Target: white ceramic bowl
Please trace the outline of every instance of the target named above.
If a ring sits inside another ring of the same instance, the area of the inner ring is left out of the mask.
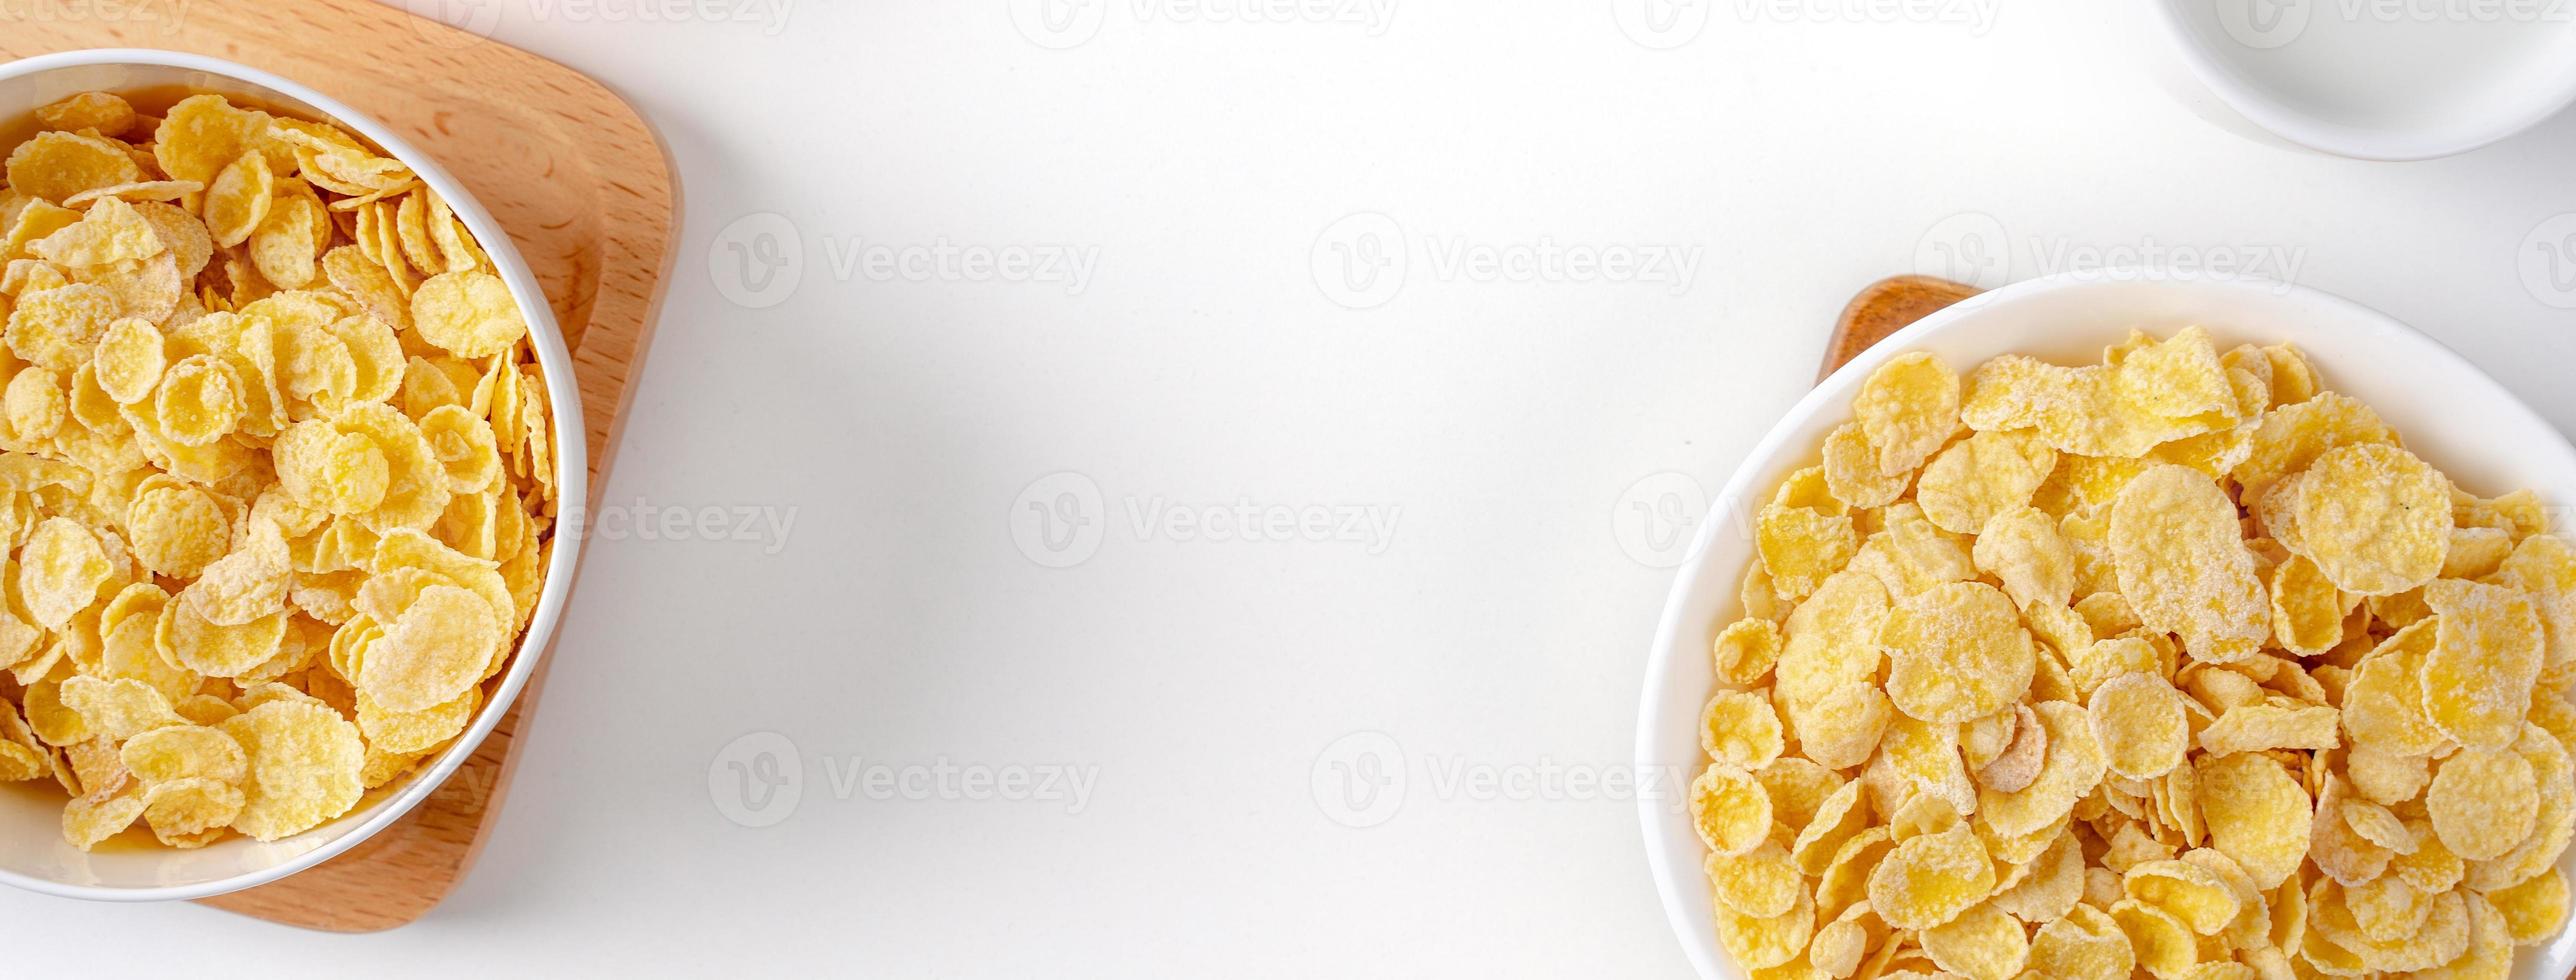
[[[475,751],[529,680],[562,613],[580,550],[579,521],[567,506],[535,613],[513,661],[477,718],[448,749],[415,773],[372,792],[347,815],[301,834],[266,844],[237,835],[200,850],[120,848],[85,854],[62,840],[60,792],[31,783],[0,786],[0,881],[39,892],[88,899],[129,901],[194,899],[259,885],[307,868],[347,850],[391,823],[426,798]],[[99,49],[35,57],[0,65],[0,119],[15,119],[61,97],[87,90],[122,91],[172,85],[241,97],[290,114],[331,122],[369,140],[404,163],[449,204],[485,249],[525,316],[539,365],[546,378],[558,438],[554,444],[560,500],[587,501],[585,432],[570,355],[536,280],[502,228],[456,180],[389,128],[318,92],[265,71],[203,56],[144,49]]]
[[[2152,4],[2190,74],[2243,121],[2295,144],[2328,153],[2370,160],[2419,160],[2460,153],[2506,138],[2551,117],[2576,100],[2576,20],[2556,3],[2519,0],[2403,0],[2357,3],[2346,0],[2157,0]]]
[[[2189,282],[2089,275],[2052,277],[2009,285],[1935,313],[1879,343],[1827,378],[1791,409],[1755,448],[1714,501],[1668,600],[1649,657],[1640,712],[1637,759],[1641,771],[1691,778],[1706,764],[1696,733],[1699,710],[1716,689],[1709,649],[1716,630],[1740,615],[1737,587],[1755,553],[1748,533],[1754,512],[1782,477],[1816,460],[1823,437],[1849,417],[1849,402],[1866,375],[1889,358],[1910,350],[1928,350],[1962,372],[1995,355],[2017,351],[2065,363],[2090,362],[2133,327],[2164,334],[2194,323],[2208,327],[2223,348],[2242,341],[2293,341],[2312,359],[2326,385],[2368,402],[2404,435],[2408,446],[2473,492],[2489,496],[2528,486],[2557,507],[2576,502],[2576,452],[2549,424],[2461,356],[2383,314],[2320,291],[2270,282]],[[1743,976],[1715,941],[1710,894],[1703,876],[1704,846],[1691,827],[1683,791],[1641,795],[1640,811],[1649,862],[1671,925],[1701,977],[1738,980]],[[2576,931],[2517,953],[2516,978],[2561,978],[2576,966]]]

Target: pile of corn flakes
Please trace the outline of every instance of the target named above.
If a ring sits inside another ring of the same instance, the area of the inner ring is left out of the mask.
[[[2425,463],[2365,404],[2323,388],[2305,356],[2287,345],[2219,350],[2195,327],[2161,341],[2138,333],[2081,368],[2007,354],[1961,378],[1933,356],[1911,352],[1876,369],[1812,466],[1792,474],[1760,513],[1740,618],[1713,642],[1719,690],[1701,719],[1708,764],[1690,793],[1723,946],[1757,978],[2267,978],[2386,975],[2505,977],[2516,948],[2556,936],[2569,913],[2569,883],[2556,867],[2575,830],[2576,549],[2548,531],[2541,503],[2527,490],[2480,499]]]
[[[62,832],[84,850],[139,824],[169,847],[202,847],[233,832],[272,841],[331,820],[449,744],[478,712],[485,682],[502,672],[536,603],[556,504],[547,390],[526,346],[527,326],[489,259],[448,207],[407,168],[337,128],[194,95],[152,118],[116,94],[84,93],[38,110],[38,132],[8,152],[0,198],[0,544],[0,780],[51,780],[69,794]]]

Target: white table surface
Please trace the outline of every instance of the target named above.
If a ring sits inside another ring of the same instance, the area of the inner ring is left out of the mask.
[[[119,908],[0,893],[23,967],[245,971],[450,977],[495,971],[962,976],[1686,976],[1645,872],[1627,765],[1644,650],[1671,577],[1647,504],[1716,484],[1809,380],[1830,318],[1860,284],[1954,254],[1992,283],[2124,256],[2257,265],[2381,307],[2465,352],[2563,426],[2576,421],[2576,325],[2539,249],[2576,224],[2576,118],[2464,157],[2420,165],[2360,164],[2252,142],[2193,115],[2159,81],[2162,38],[2128,4],[1955,2],[1959,24],[1877,19],[1885,5],[1702,0],[1708,23],[1669,51],[1632,41],[1612,3],[1415,2],[1371,24],[1220,21],[1177,0],[1095,0],[1063,51],[1033,44],[1001,2],[800,3],[748,16],[634,0],[459,0],[448,12],[610,83],[661,127],[686,192],[665,311],[604,498],[613,507],[748,508],[788,530],[716,537],[660,520],[594,540],[517,782],[479,867],[442,909],[398,932],[317,936],[187,905]],[[1545,245],[1698,258],[1686,284],[1565,265],[1482,276],[1452,257],[1535,256]],[[1331,264],[1389,228],[1402,229],[1401,290],[1371,309]],[[800,798],[755,810],[730,763],[757,762],[761,731],[793,746]],[[745,282],[737,249],[782,219],[802,253],[799,281]],[[1034,510],[1067,494],[1093,536],[1050,551]],[[1082,283],[1007,263],[1055,254],[1097,256]],[[1216,540],[1158,514],[1237,524],[1244,504],[1255,533]],[[853,242],[933,265],[871,272]]]

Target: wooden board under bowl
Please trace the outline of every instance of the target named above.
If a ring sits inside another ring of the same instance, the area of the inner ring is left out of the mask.
[[[99,6],[94,17],[54,4],[32,17],[24,6],[0,4],[0,60],[80,48],[145,47],[200,53],[262,68],[319,90],[396,129],[461,181],[507,230],[539,280],[571,349],[586,418],[593,504],[601,490],[669,265],[677,189],[660,142],[634,109],[595,81],[555,63],[461,30],[368,0],[308,0],[296,3],[194,0],[186,4]],[[342,932],[380,931],[416,920],[449,894],[470,866],[501,804],[521,743],[517,735],[538,704],[545,672],[543,663],[501,722],[451,778],[405,817],[344,854],[278,882],[202,901],[207,905],[287,925]]]

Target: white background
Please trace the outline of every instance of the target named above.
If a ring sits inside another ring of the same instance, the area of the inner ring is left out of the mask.
[[[1916,19],[1872,7],[1703,1],[1678,34],[1623,30],[1617,4],[1399,0],[1382,23],[1242,23],[1154,0],[1098,0],[1069,36],[1019,28],[1003,0],[795,4],[745,15],[617,0],[480,0],[449,14],[607,81],[660,126],[686,193],[664,313],[603,500],[611,506],[754,508],[789,531],[740,541],[629,532],[593,541],[516,785],[477,870],[442,908],[408,929],[361,938],[312,935],[186,905],[126,909],[0,894],[21,969],[230,970],[314,974],[849,972],[891,976],[1685,976],[1645,871],[1627,765],[1644,650],[1671,576],[1656,504],[1714,486],[1811,378],[1828,322],[1856,287],[1905,270],[2010,279],[2120,259],[2245,262],[2378,306],[2459,348],[2563,426],[2576,420],[2576,325],[2536,248],[2575,223],[2576,118],[2464,157],[2416,166],[2348,162],[2249,141],[2195,116],[2159,79],[2164,40],[2130,3],[1961,0]],[[1698,254],[1689,282],[1489,281],[1442,264],[1453,247],[1511,252],[1542,244]],[[1081,286],[958,267],[910,278],[833,267],[852,242],[900,250],[945,243],[1003,258],[1065,247],[1097,258]],[[1392,534],[1186,538],[1152,515],[1238,505],[1374,515]],[[1334,283],[1361,212],[1401,228],[1401,291],[1364,310]],[[949,784],[835,789],[832,774],[933,772],[944,761],[962,773],[1071,772],[1093,782],[1084,799]],[[796,749],[794,811],[748,809],[728,743],[773,731]],[[794,288],[747,284],[734,249],[782,226],[802,256]],[[1035,520],[1062,490],[1095,536],[1051,552]]]

